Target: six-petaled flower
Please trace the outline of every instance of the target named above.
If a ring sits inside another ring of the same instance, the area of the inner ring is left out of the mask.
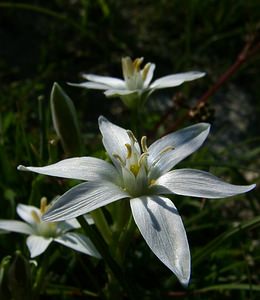
[[[72,219],[59,222],[45,222],[40,219],[45,212],[47,207],[47,201],[44,196],[41,200],[41,205],[40,209],[30,205],[18,204],[17,209],[17,213],[25,222],[14,220],[0,220],[0,229],[10,232],[16,232],[29,235],[26,240],[26,243],[32,258],[42,254],[53,241],[75,250],[95,257],[100,258],[100,255],[88,237],[79,233],[70,231],[73,229],[79,228],[80,226],[76,219]],[[94,223],[89,216],[85,216],[86,220],[91,223]]]
[[[124,57],[122,60],[122,67],[123,79],[113,77],[90,74],[83,74],[83,76],[87,81],[79,84],[69,83],[72,85],[84,88],[102,90],[104,90],[104,94],[108,97],[117,97],[121,98],[125,105],[131,108],[140,107],[152,93],[156,90],[178,86],[185,82],[191,81],[203,77],[206,73],[195,71],[173,74],[162,77],[152,82],[153,75],[155,68],[155,63],[147,63],[142,70],[141,65],[143,61],[143,58],[137,58],[133,60],[129,57]]]
[[[29,167],[19,166],[18,170],[25,170],[47,175],[77,179],[87,181],[72,188],[58,199],[43,216],[44,221],[60,221],[76,217],[118,200],[126,201],[130,198],[130,205],[135,222],[148,245],[154,253],[178,278],[183,285],[187,285],[190,277],[190,252],[185,230],[180,216],[174,204],[164,195],[171,194],[210,198],[223,198],[246,192],[252,189],[256,185],[240,186],[227,183],[207,172],[193,169],[173,169],[182,160],[199,148],[207,137],[210,127],[208,123],[200,123],[167,135],[154,142],[148,148],[146,137],[142,137],[140,146],[132,132],[124,129],[110,122],[102,116],[99,119],[99,126],[103,139],[104,146],[113,163],[92,157],[84,157],[70,158],[45,167]]]

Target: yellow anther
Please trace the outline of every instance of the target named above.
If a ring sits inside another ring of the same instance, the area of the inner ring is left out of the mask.
[[[135,71],[140,71],[140,65],[141,65],[143,61],[143,57],[139,58],[136,58],[133,62],[133,66]]]
[[[34,219],[35,223],[40,223],[41,221],[40,217],[35,210],[32,210],[31,213],[32,218]]]
[[[165,153],[175,149],[173,146],[168,146],[164,148],[160,153],[160,155],[164,154]]]
[[[125,161],[117,154],[113,154],[113,157],[118,160],[121,164],[123,166],[125,166]]]
[[[132,149],[131,145],[127,143],[126,145],[125,143],[125,145],[127,149],[127,157],[125,158],[129,159],[131,157],[132,153]]]
[[[154,185],[156,181],[157,180],[151,179],[149,183],[149,185]]]
[[[151,64],[152,63],[147,63],[144,67],[142,73],[142,78],[144,82],[146,78],[150,68]]]
[[[42,197],[40,201],[40,208],[41,214],[44,214],[46,212],[47,208],[47,198],[46,197]]]
[[[148,152],[147,143],[147,137],[146,136],[142,136],[141,141],[141,146],[142,150],[144,153]]]

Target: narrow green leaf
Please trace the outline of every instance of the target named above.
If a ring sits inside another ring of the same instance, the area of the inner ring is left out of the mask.
[[[210,255],[210,254],[227,240],[231,238],[235,235],[243,231],[248,230],[259,227],[260,225],[260,216],[258,216],[247,222],[245,222],[225,232],[210,242],[193,256],[193,266],[197,265],[200,262]]]
[[[50,101],[52,118],[55,131],[60,139],[64,150],[67,155],[72,156],[76,156],[81,154],[81,140],[79,126],[74,105],[72,101],[69,97],[57,83],[54,83],[51,93],[51,97]]]

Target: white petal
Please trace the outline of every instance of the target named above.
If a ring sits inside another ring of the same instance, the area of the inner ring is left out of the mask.
[[[120,89],[122,90],[118,89],[109,89],[104,92],[104,93],[107,97],[111,97],[122,96],[129,95],[133,94],[137,92],[136,90]]]
[[[41,236],[32,235],[28,237],[26,241],[27,246],[29,249],[31,256],[31,258],[33,258],[41,254],[46,250],[49,245],[53,240],[52,238],[45,238]]]
[[[45,221],[60,221],[77,217],[91,211],[115,201],[124,198],[129,197],[129,195],[120,188],[112,183],[106,182],[85,182],[74,187],[67,192],[58,199],[43,216],[42,219]]]
[[[121,79],[116,78],[112,77],[103,76],[91,74],[84,74],[83,77],[88,80],[94,82],[103,84],[115,89],[122,89],[126,88],[125,82]]]
[[[220,198],[227,197],[247,192],[254,188],[256,184],[250,185],[235,185],[227,183],[223,181],[219,178],[207,172],[198,170],[188,169],[178,169],[169,172],[160,177],[155,184],[161,186],[161,193],[172,193],[181,195],[197,197],[214,198]],[[158,187],[158,192],[160,191],[160,187]]]
[[[154,72],[156,65],[152,63],[151,64],[145,80],[144,83],[144,88],[147,88],[149,85],[153,77]]]
[[[63,233],[68,231],[72,229],[80,228],[81,226],[79,222],[78,222],[76,218],[72,218],[74,219],[64,220],[66,221],[57,222],[57,231],[59,232],[63,232]],[[89,225],[93,225],[94,224],[94,220],[93,219],[90,215],[91,214],[85,214],[84,217],[86,221],[87,221]]]
[[[93,256],[97,258],[101,258],[100,255],[93,244],[89,238],[81,234],[77,233],[70,232],[54,239],[57,242],[65,246],[77,251]]]
[[[2,229],[8,231],[27,234],[32,234],[35,232],[33,228],[29,225],[26,223],[20,221],[12,220],[0,220],[0,229]]]
[[[160,89],[165,88],[178,86],[187,81],[191,81],[202,77],[206,74],[201,72],[195,71],[191,71],[189,72],[174,74],[162,77],[154,81],[150,86],[151,89]]]
[[[154,253],[178,278],[183,285],[187,285],[190,277],[190,252],[185,230],[180,216],[174,204],[167,198],[157,196],[147,197],[134,198],[130,200],[131,207],[134,219],[141,233],[149,246]]]
[[[80,228],[81,227],[79,223],[76,218],[75,220],[74,218],[69,220],[58,222],[57,223],[57,232],[62,232],[64,233],[68,231],[76,228]]]
[[[25,171],[30,171],[45,175],[76,179],[81,180],[88,180],[93,181],[107,179],[113,179],[118,176],[117,172],[113,165],[103,160],[97,158],[89,157],[78,157],[66,159],[50,165],[42,167],[32,167],[18,166],[18,170]]]
[[[100,116],[98,120],[99,124],[99,128],[103,137],[103,143],[105,148],[115,165],[121,169],[121,166],[118,161],[114,156],[114,154],[118,155],[123,159],[125,159],[127,155],[127,149],[125,145],[126,144],[131,144],[131,142],[126,130],[112,123],[102,116]],[[136,148],[140,153],[140,148],[138,144],[139,143],[135,143]]]
[[[178,163],[199,148],[205,140],[209,134],[210,126],[208,123],[201,123],[194,125],[190,126],[167,135],[161,138],[152,144],[148,149],[149,156],[148,157],[148,163],[151,167],[151,171],[150,178],[156,178],[165,173],[174,167]],[[170,147],[174,147],[172,151],[166,150]]]
[[[104,84],[102,84],[94,82],[84,82],[80,83],[68,83],[69,85],[83,88],[93,89],[102,90],[106,90],[110,88],[110,87]]]
[[[94,223],[94,221],[91,215],[89,214],[85,214],[84,217],[87,222],[89,225],[93,225]]]
[[[40,209],[33,206],[21,204],[18,204],[16,210],[18,215],[25,221],[30,224],[34,225],[36,222],[34,218],[33,217],[32,212],[34,211],[39,217],[40,219],[41,212],[40,214]]]

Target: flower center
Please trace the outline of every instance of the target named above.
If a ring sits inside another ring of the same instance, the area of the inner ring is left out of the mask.
[[[113,155],[119,162],[121,166],[122,170],[122,180],[123,188],[128,191],[132,195],[138,195],[143,193],[147,191],[148,187],[148,176],[147,178],[148,170],[148,166],[147,159],[148,155],[148,150],[146,142],[147,138],[144,135],[141,140],[141,150],[138,143],[133,133],[128,130],[127,133],[128,134],[130,143],[126,143],[125,146],[127,151],[125,157],[123,158],[119,155],[115,154]]]
[[[129,138],[129,143],[125,143],[126,153],[121,156],[117,154],[113,154],[113,156],[119,163],[121,167],[120,174],[122,179],[118,181],[118,185],[125,190],[132,196],[135,197],[143,195],[147,195],[152,192],[151,188],[155,183],[158,176],[162,175],[161,172],[160,166],[158,166],[161,159],[165,159],[165,155],[167,155],[175,149],[173,145],[166,145],[159,151],[157,155],[153,155],[152,161],[148,161],[149,154],[147,144],[147,137],[143,136],[141,139],[140,147],[138,142],[131,130],[126,130]]]
[[[35,222],[35,224],[37,231],[40,236],[49,237],[55,237],[57,234],[57,223],[53,222],[45,222],[41,221],[41,217],[47,210],[48,205],[47,204],[47,199],[46,197],[42,197],[41,199],[40,206],[40,214],[35,210],[32,211],[31,214]]]
[[[146,142],[148,137],[144,136],[141,139],[141,149],[143,153],[140,153],[139,146],[138,148],[138,143],[133,133],[129,130],[127,131],[131,144],[125,144],[125,146],[127,150],[127,154],[125,164],[128,169],[132,172],[135,177],[138,176],[140,169],[142,168],[147,172],[148,168],[147,163],[148,150]]]
[[[149,63],[146,64],[143,69],[141,69],[141,65],[143,61],[143,58],[136,58],[133,62],[130,57],[124,57],[126,58],[122,58],[122,66],[123,76],[126,83],[127,88],[130,90],[134,90],[143,89],[144,87],[144,81],[146,80],[151,64]]]

